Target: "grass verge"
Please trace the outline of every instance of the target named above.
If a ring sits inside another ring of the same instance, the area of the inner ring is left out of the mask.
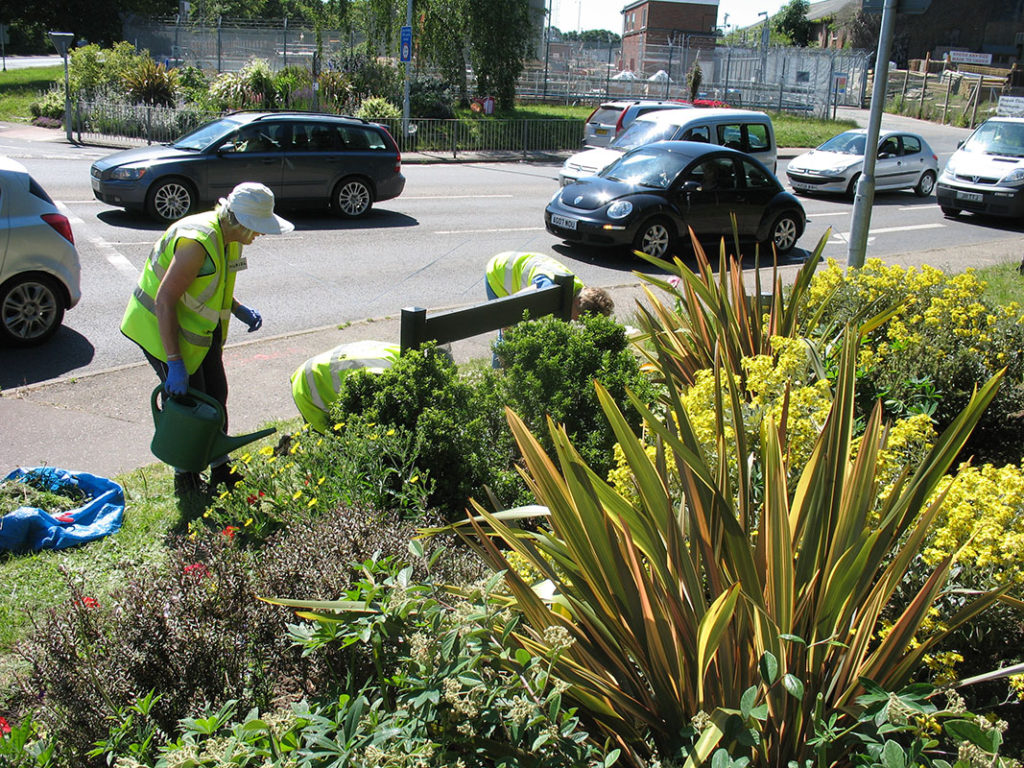
[[[41,96],[53,86],[62,82],[63,76],[63,66],[33,68],[13,69],[0,73],[0,121],[22,123],[29,123],[31,119],[30,105],[39,100]]]

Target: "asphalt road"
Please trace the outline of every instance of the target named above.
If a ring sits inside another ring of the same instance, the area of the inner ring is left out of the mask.
[[[250,268],[238,277],[237,298],[262,311],[265,327],[255,335],[233,332],[227,353],[234,429],[252,429],[266,420],[294,416],[286,377],[304,358],[347,340],[396,338],[399,309],[415,304],[435,311],[483,300],[483,265],[492,254],[505,250],[539,250],[557,255],[587,283],[613,289],[620,319],[628,321],[640,282],[632,271],[648,266],[625,254],[567,247],[544,231],[541,211],[557,187],[557,163],[412,164],[406,157],[407,190],[400,198],[380,204],[364,222],[343,222],[323,213],[288,214],[298,226],[291,235],[260,238],[247,252]],[[66,315],[65,327],[47,344],[31,350],[0,349],[0,465],[50,464],[112,474],[147,462],[148,393],[156,382],[135,347],[117,332],[124,305],[160,226],[93,200],[87,167],[110,149],[70,146],[58,136],[43,141],[9,126],[0,131],[0,152],[22,161],[72,219],[83,266],[83,300]],[[1021,226],[968,216],[945,220],[934,201],[899,192],[876,195],[867,255],[902,264],[927,264],[957,270],[972,264],[1020,258]],[[803,197],[810,225],[784,271],[792,274],[821,237],[828,235],[825,254],[845,264],[851,207],[847,200]],[[966,131],[887,116],[883,127],[911,124],[927,137],[944,163]],[[484,357],[489,339],[478,340],[459,354]]]
[[[259,238],[247,251],[250,269],[239,277],[236,293],[240,301],[260,310],[265,320],[263,333],[283,334],[395,315],[404,306],[416,305],[434,309],[468,304],[483,298],[483,265],[492,254],[505,250],[537,250],[552,253],[572,267],[585,283],[604,287],[637,282],[631,271],[647,266],[627,254],[566,246],[544,230],[541,211],[557,187],[557,163],[410,164],[403,165],[408,182],[403,196],[376,206],[369,217],[354,223],[337,220],[325,212],[285,213],[296,222],[296,231],[284,236]],[[48,345],[29,351],[0,350],[0,387],[7,389],[67,376],[79,376],[138,361],[138,351],[117,332],[121,314],[142,264],[162,228],[154,222],[95,201],[89,186],[89,165],[110,148],[71,146],[61,140],[30,141],[11,130],[0,132],[0,151],[23,162],[71,218],[83,265],[83,301],[66,315],[65,326]],[[908,191],[876,195],[867,256],[889,257],[934,246],[967,245],[1019,235],[1019,227],[965,216],[956,221],[944,219],[933,198],[919,199]],[[851,207],[843,198],[803,198],[810,223],[793,258],[800,259],[828,232],[827,255],[846,263]],[[911,124],[925,134],[944,162],[967,131],[887,116],[887,125]]]

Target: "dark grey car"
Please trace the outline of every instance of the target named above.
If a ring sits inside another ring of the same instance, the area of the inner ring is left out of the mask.
[[[383,126],[356,118],[310,113],[262,113],[242,112],[206,124],[171,144],[120,151],[95,162],[91,167],[92,187],[96,198],[108,204],[145,212],[165,223],[212,205],[242,181],[260,182],[272,189],[279,204],[286,207],[329,206],[340,216],[351,219],[366,214],[374,202],[396,198],[404,189],[405,179],[401,172],[401,155],[394,140]]]

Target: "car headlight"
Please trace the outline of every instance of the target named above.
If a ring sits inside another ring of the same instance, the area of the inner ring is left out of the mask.
[[[114,169],[111,173],[111,179],[134,181],[142,178],[148,170],[148,167],[128,166],[123,166]]]
[[[1009,186],[1021,186],[1024,182],[1024,169],[1018,168],[1005,175],[1000,181],[999,184]]]
[[[628,201],[619,200],[612,203],[607,210],[608,217],[612,219],[621,219],[631,214],[634,205]]]
[[[563,189],[559,188],[561,189],[556,190],[550,199],[549,204],[555,203],[559,198]]]
[[[941,176],[945,178],[950,179],[955,178],[956,172],[953,162],[949,161],[942,171]]]

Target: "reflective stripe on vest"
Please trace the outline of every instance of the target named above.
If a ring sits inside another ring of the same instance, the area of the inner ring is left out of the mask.
[[[228,270],[227,264],[240,253],[240,245],[236,243],[225,244],[217,215],[212,211],[185,218],[169,227],[154,246],[145,264],[122,320],[121,331],[161,361],[167,358],[159,332],[159,325],[156,315],[156,294],[174,256],[174,249],[180,239],[191,239],[198,242],[214,265],[212,274],[198,276],[183,294],[176,308],[179,327],[179,347],[188,373],[195,372],[211,347],[212,335],[218,324],[222,324],[225,337],[232,303],[235,273]]]
[[[567,267],[551,257],[541,254],[509,251],[497,254],[488,263],[486,270],[486,278],[493,292],[499,297],[509,296],[530,286],[537,276],[543,275],[552,279],[557,275],[572,275],[574,280],[574,291],[578,293],[583,288],[583,284]]]
[[[391,366],[400,354],[400,345],[392,343],[375,341],[362,341],[342,345],[307,360],[292,376],[293,399],[306,420],[316,429],[326,430],[330,407],[335,400],[345,377],[354,370],[364,369],[372,373],[379,373]]]

